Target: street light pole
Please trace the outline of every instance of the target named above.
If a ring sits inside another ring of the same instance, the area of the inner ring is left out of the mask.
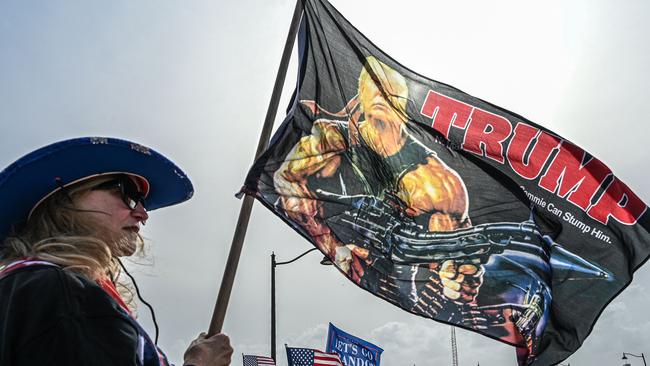
[[[275,315],[276,317],[275,306],[275,269],[276,265],[275,256],[274,252],[272,252],[271,257],[271,356],[274,361],[276,361],[276,320]]]
[[[304,252],[298,256],[291,260],[282,262],[276,262],[275,255],[272,251],[271,258],[271,356],[275,362],[276,360],[276,321],[275,278],[275,270],[277,266],[282,265],[289,264],[301,258],[307,254],[318,249],[319,248],[314,247]],[[320,264],[327,265],[331,263],[324,260]]]
[[[622,358],[623,360],[627,360],[627,359],[626,355],[633,356],[633,357],[642,358],[644,365],[645,366],[647,366],[647,364],[643,353],[640,354],[642,355],[637,355],[630,353],[623,352],[623,356]]]

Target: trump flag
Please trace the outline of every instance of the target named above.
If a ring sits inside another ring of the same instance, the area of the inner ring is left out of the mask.
[[[346,366],[353,366],[357,365],[370,366],[379,366],[383,349],[371,343],[350,334],[338,328],[331,323],[329,323],[328,337],[327,338],[326,352],[338,354],[342,362]]]
[[[325,0],[307,0],[299,33],[299,70],[295,94],[285,119],[266,150],[251,168],[241,192],[252,195],[330,258],[340,272],[356,285],[408,312],[467,329],[516,347],[520,365],[549,365],[562,361],[579,348],[607,304],[631,282],[633,273],[650,255],[650,220],[646,204],[601,161],[567,139],[523,117],[410,70],[380,50]]]

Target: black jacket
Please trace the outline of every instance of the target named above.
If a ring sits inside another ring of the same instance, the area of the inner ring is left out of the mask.
[[[67,272],[56,266],[39,265],[16,269],[0,279],[0,366],[45,365],[118,365],[131,366],[142,365],[138,360],[138,348],[142,346],[142,331],[135,322],[100,286],[82,276]],[[157,360],[152,360],[147,364],[158,365]]]

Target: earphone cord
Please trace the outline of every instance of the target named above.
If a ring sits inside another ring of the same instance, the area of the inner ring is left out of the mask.
[[[146,301],[142,297],[136,282],[134,278],[128,271],[124,265],[119,258],[116,259],[124,271],[131,280],[135,288],[138,297],[140,301],[148,307],[151,313],[152,319],[155,329],[155,345],[157,346],[158,339],[159,335],[159,328],[156,319],[154,310],[152,306]]]

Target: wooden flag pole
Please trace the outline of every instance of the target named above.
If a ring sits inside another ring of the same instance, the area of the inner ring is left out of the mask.
[[[243,199],[238,220],[217,299],[208,331],[208,337],[221,332],[238,265],[239,260],[249,221],[253,203],[253,198],[247,195]],[[293,16],[275,82],[274,87],[255,156],[256,160],[267,147],[277,110],[294,42],[298,31],[299,23],[303,10],[303,0],[297,0]]]

